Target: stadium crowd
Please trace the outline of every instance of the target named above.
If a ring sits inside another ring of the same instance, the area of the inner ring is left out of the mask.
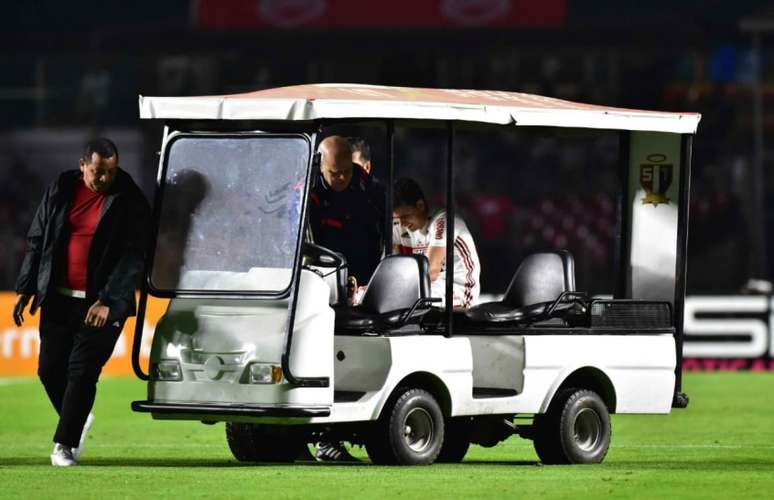
[[[699,47],[676,44],[666,57],[654,43],[613,48],[590,44],[579,48],[566,41],[520,46],[514,41],[461,48],[457,42],[430,42],[418,34],[423,50],[411,50],[408,42],[388,50],[369,44],[349,44],[347,36],[330,39],[331,49],[312,58],[301,59],[308,41],[277,37],[286,58],[251,47],[226,50],[190,35],[186,43],[208,50],[164,51],[146,60],[142,49],[103,50],[88,63],[76,51],[9,61],[13,74],[31,74],[36,64],[49,69],[46,78],[42,101],[9,100],[9,108],[17,118],[2,121],[5,130],[19,129],[117,126],[139,130],[146,139],[139,156],[149,164],[137,166],[149,172],[155,168],[158,131],[137,119],[136,95],[186,95],[230,93],[308,82],[333,81],[395,85],[520,91],[597,104],[672,111],[689,111],[703,113],[694,150],[690,244],[689,293],[736,291],[750,276],[748,251],[751,240],[750,219],[755,209],[748,196],[752,183],[752,109],[750,49],[742,40]],[[615,186],[617,138],[602,132],[592,141],[561,137],[535,139],[525,132],[486,143],[479,136],[462,134],[456,159],[466,166],[458,178],[458,201],[481,252],[483,293],[499,293],[506,285],[507,275],[487,266],[490,257],[498,257],[503,268],[514,269],[525,253],[545,248],[565,247],[576,255],[578,280],[594,293],[610,293],[613,278],[600,272],[614,256],[617,196]],[[0,288],[10,289],[24,248],[24,231],[49,176],[36,164],[29,164],[6,139],[0,173]],[[443,192],[433,192],[444,161],[443,143],[433,140],[407,142],[397,137],[396,178],[402,163],[409,164],[434,203],[443,204]],[[773,59],[763,60],[765,81],[774,82]],[[764,221],[768,230],[774,220],[774,202],[768,200]],[[146,193],[150,193],[152,174],[139,180]],[[376,158],[374,175],[384,178],[384,167]],[[774,191],[774,176],[766,174],[767,193]],[[774,249],[774,229],[766,231],[769,247]],[[770,102],[771,85],[765,87],[765,102]],[[720,269],[712,264],[720,259],[729,264]],[[375,50],[383,50],[385,57],[372,57]],[[774,123],[767,114],[763,123]],[[61,71],[65,66],[79,71]]]

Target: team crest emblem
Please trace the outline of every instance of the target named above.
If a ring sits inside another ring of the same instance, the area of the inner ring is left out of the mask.
[[[644,163],[640,165],[640,184],[646,193],[642,200],[642,204],[652,204],[655,206],[659,204],[669,203],[670,199],[665,195],[672,183],[673,177],[673,165],[665,163],[667,158],[666,155],[656,153],[647,156],[648,163]]]

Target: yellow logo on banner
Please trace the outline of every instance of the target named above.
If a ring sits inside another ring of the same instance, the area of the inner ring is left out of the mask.
[[[646,156],[648,163],[644,163],[640,165],[640,184],[646,193],[642,200],[642,204],[652,204],[655,206],[659,204],[669,203],[670,201],[666,194],[673,180],[673,165],[665,163],[668,158],[663,154],[657,153]]]

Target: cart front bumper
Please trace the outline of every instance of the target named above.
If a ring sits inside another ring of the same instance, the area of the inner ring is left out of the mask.
[[[331,410],[329,406],[258,405],[230,404],[172,403],[163,403],[148,401],[135,401],[131,403],[132,411],[156,414],[199,415],[208,415],[254,417],[329,417]]]

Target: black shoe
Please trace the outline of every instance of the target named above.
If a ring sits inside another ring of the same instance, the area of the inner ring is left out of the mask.
[[[295,460],[302,461],[310,461],[314,462],[316,459],[309,450],[308,444],[303,443]]]
[[[330,442],[319,442],[317,446],[315,457],[317,461],[357,462],[359,462],[359,460],[350,454],[341,442],[334,443]]]

